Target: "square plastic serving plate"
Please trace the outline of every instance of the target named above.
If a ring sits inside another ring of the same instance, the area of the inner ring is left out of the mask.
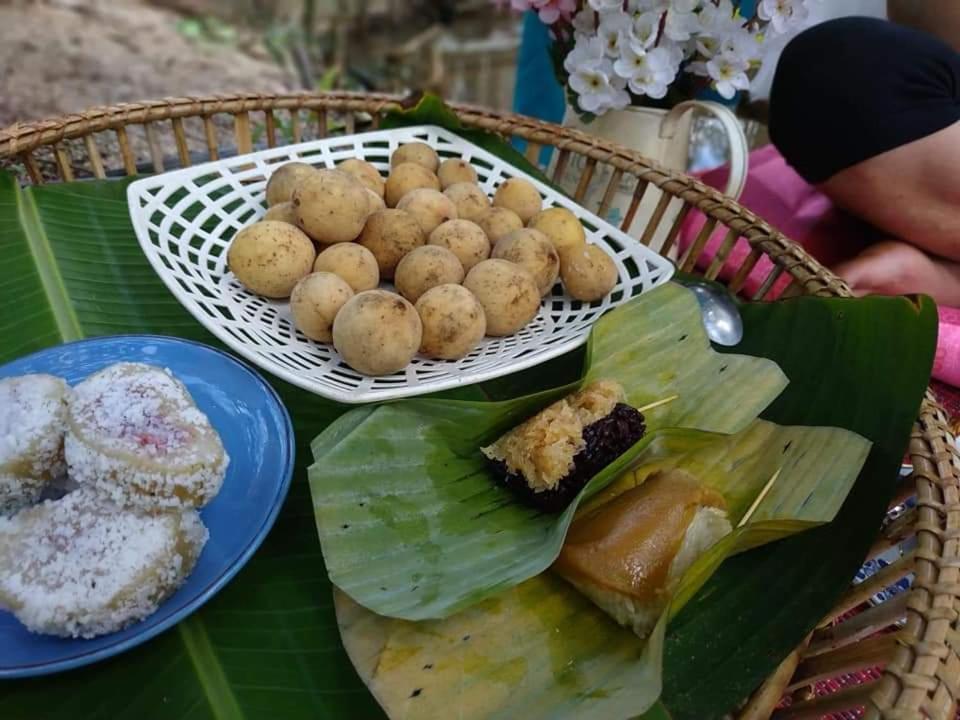
[[[674,271],[673,264],[559,193],[488,152],[437,126],[418,126],[338,137],[256,152],[144,178],[128,186],[128,204],[136,235],[152,267],[184,307],[227,346],[259,367],[310,392],[344,403],[374,402],[424,394],[494,378],[542,363],[585,343],[593,322],[610,309],[669,280]],[[501,183],[512,176],[529,179],[544,197],[544,207],[566,206],[582,221],[590,243],[597,244],[614,259],[620,278],[610,295],[595,303],[582,303],[565,295],[559,282],[543,301],[539,315],[526,327],[509,338],[486,338],[472,354],[458,361],[432,360],[418,355],[403,371],[384,377],[365,377],[345,365],[332,345],[311,341],[293,328],[288,302],[264,299],[244,289],[226,266],[226,249],[236,232],[260,218],[265,209],[265,184],[271,173],[283,163],[296,160],[327,168],[349,158],[363,158],[387,175],[390,155],[402,142],[423,141],[435,148],[441,157],[462,157],[476,168],[482,188],[490,197]]]

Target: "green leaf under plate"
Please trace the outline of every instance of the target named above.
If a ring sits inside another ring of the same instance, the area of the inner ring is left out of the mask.
[[[445,617],[542,572],[556,559],[578,501],[558,515],[541,514],[518,503],[509,492],[493,482],[479,449],[571,388],[560,389],[501,403],[412,400],[349,413],[319,436],[313,446],[315,462],[310,473],[318,529],[330,579],[356,601],[380,614],[414,620]],[[595,326],[588,354],[589,376],[620,380],[635,407],[676,393],[680,398],[647,413],[648,436],[594,478],[581,494],[589,496],[626,469],[659,429],[675,425],[719,432],[735,432],[748,423],[782,390],[787,381],[776,365],[754,357],[722,355],[710,349],[694,295],[679,286],[668,284],[639,297],[609,313]]]
[[[52,676],[0,683],[0,716],[6,720],[116,719],[155,720],[252,720],[268,715],[294,720],[333,717],[377,718],[383,715],[350,666],[339,639],[328,581],[316,536],[306,476],[309,441],[346,409],[274,380],[295,424],[298,462],[293,485],[279,519],[261,549],[229,585],[190,618],[146,644],[95,665]],[[219,345],[178,303],[151,269],[135,238],[126,205],[126,181],[80,182],[18,190],[11,176],[0,172],[0,242],[5,252],[0,274],[0,364],[35,350],[79,337],[134,332],[167,334]]]

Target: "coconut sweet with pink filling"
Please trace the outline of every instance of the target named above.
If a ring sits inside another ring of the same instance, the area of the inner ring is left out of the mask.
[[[64,472],[63,446],[69,388],[62,379],[50,375],[34,374],[0,380],[0,516],[10,514],[37,501],[46,485]]]
[[[196,406],[186,387],[167,370],[140,363],[118,363],[93,374],[74,388],[68,410],[65,454],[70,476],[82,486],[89,485],[116,504],[152,511],[181,508],[202,507],[216,495],[222,483],[229,460],[219,436],[206,417]]]

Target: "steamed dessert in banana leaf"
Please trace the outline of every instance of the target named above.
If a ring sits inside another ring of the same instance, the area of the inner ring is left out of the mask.
[[[92,486],[118,505],[133,506],[153,512],[160,510],[201,507],[211,500],[220,489],[229,460],[218,434],[207,418],[196,406],[186,387],[166,369],[139,363],[122,362],[112,365],[90,376],[74,388],[68,414],[65,454],[70,476],[80,484]]]
[[[120,629],[153,613],[164,599],[173,593],[189,575],[209,535],[195,509],[150,515],[114,505],[87,486],[64,496],[21,511],[12,518],[0,518],[0,606],[10,610],[30,631],[61,636],[90,638]]]
[[[574,520],[553,569],[622,625],[631,629],[643,639],[652,631],[684,573],[704,552],[732,530],[725,508],[725,501],[719,493],[702,485],[688,472],[675,470],[656,473],[639,485]]]
[[[69,387],[62,379],[46,374],[32,374],[0,380],[0,516],[11,514],[22,507],[35,503],[46,486],[64,472],[63,445]]]
[[[594,476],[641,439],[645,431],[644,416],[626,403],[624,389],[615,381],[599,380],[549,406],[490,445],[482,449],[497,480],[515,493],[521,500],[538,509],[554,512],[562,511]]]

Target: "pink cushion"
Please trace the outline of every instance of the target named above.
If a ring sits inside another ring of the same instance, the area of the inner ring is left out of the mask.
[[[749,175],[740,202],[803,247],[826,266],[830,267],[854,256],[880,237],[876,230],[834,206],[827,197],[805,181],[791,168],[771,144],[751,153]],[[940,329],[933,376],[945,382],[960,387],[960,309],[939,308]],[[730,281],[751,251],[746,239],[739,238],[719,274],[720,279]],[[744,282],[742,293],[748,298],[754,295],[774,268],[773,263],[764,256],[757,263]],[[693,212],[682,227],[678,239],[681,254],[689,248],[705,223],[705,216]],[[711,236],[695,264],[703,271],[710,265],[726,233],[725,229],[719,228]],[[712,187],[722,188],[726,180],[726,167],[702,174],[701,179]],[[789,276],[783,275],[775,283],[768,298],[777,298],[789,283]]]

